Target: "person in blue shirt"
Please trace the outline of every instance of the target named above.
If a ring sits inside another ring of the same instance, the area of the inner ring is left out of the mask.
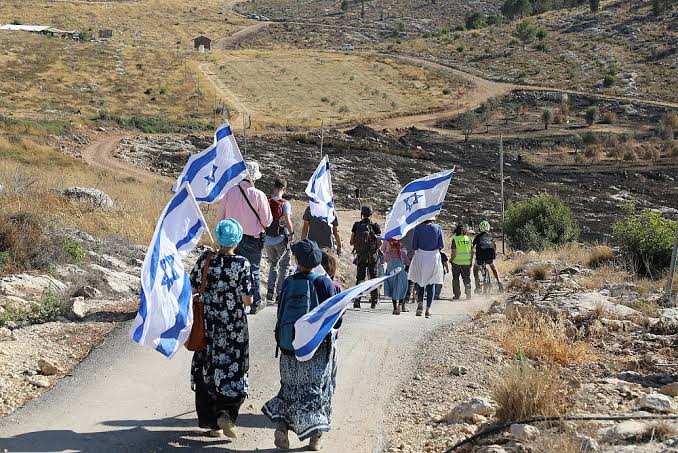
[[[435,218],[426,221],[414,228],[412,246],[414,253],[409,272],[409,278],[416,284],[418,305],[416,315],[422,316],[424,293],[426,293],[426,305],[425,318],[431,318],[431,307],[435,293],[435,285],[443,283],[443,267],[440,253],[444,248],[443,230],[439,224],[435,223]]]

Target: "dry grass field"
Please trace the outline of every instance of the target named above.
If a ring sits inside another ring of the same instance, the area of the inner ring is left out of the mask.
[[[274,50],[248,50],[225,54],[209,67],[209,73],[222,82],[224,96],[229,104],[239,106],[239,111],[246,109],[251,115],[254,125],[287,125],[318,126],[323,119],[326,124],[367,121],[373,119],[445,108],[460,104],[468,87],[462,80],[417,67],[398,63],[390,59],[329,52],[278,49]]]
[[[24,32],[0,31],[0,113],[33,117],[49,117],[92,118],[100,111],[123,116],[152,116],[174,120],[211,122],[214,98],[211,84],[200,77],[197,64],[204,56],[192,50],[192,38],[202,34],[217,40],[238,30],[246,21],[226,13],[223,1],[210,0],[192,5],[176,0],[150,0],[106,2],[56,1],[40,0],[28,3],[15,0],[0,1],[0,23],[17,23],[47,25],[68,30],[78,30],[96,38],[100,29],[109,28],[113,30],[113,38],[105,41],[84,42],[47,37]]]
[[[122,178],[106,171],[95,170],[80,160],[68,157],[57,151],[50,142],[52,134],[62,132],[69,127],[64,122],[48,122],[14,121],[0,116],[0,176],[4,189],[0,194],[0,215],[32,214],[52,224],[78,228],[100,237],[118,237],[140,244],[145,244],[151,236],[158,217],[170,195],[167,188],[152,182],[142,181],[132,178]],[[73,186],[96,187],[106,192],[114,199],[115,209],[108,211],[93,209],[86,204],[69,202],[53,190]]]

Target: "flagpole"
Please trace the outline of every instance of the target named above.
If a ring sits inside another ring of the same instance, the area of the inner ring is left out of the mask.
[[[320,156],[322,160],[323,154],[324,134],[324,121],[321,121],[321,133],[320,152]]]
[[[503,137],[500,133],[500,168],[501,190],[501,208],[502,230],[502,254],[506,255],[505,254],[505,235],[504,231],[505,221],[505,210],[504,187],[504,158],[503,141]]]
[[[203,223],[208,234],[211,242],[214,247],[217,248],[216,243],[212,235],[208,224],[202,212],[196,199],[189,183],[185,181],[182,186],[186,188],[189,195],[189,198],[193,204],[199,214],[200,218]]]

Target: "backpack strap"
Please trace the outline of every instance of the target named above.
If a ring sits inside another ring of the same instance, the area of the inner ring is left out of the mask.
[[[266,229],[266,228],[263,224],[259,215],[256,210],[252,205],[244,190],[240,184],[241,183],[238,183],[238,187],[246,202],[249,207],[256,217],[259,223],[262,227],[262,228]]]

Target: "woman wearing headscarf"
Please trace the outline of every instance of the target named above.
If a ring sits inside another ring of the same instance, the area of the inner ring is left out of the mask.
[[[417,292],[417,308],[416,315],[421,317],[423,310],[423,305],[424,293],[426,293],[426,309],[425,314],[426,318],[430,318],[431,314],[431,307],[435,292],[435,285],[443,283],[443,267],[440,253],[444,248],[444,241],[442,228],[436,223],[435,218],[426,221],[414,228],[413,236],[413,248],[415,252],[409,271],[409,279],[416,284]]]
[[[241,225],[235,219],[227,219],[219,222],[215,230],[215,235],[221,248],[217,251],[206,250],[200,255],[190,277],[193,288],[201,288],[204,267],[208,265],[205,288],[203,296],[206,344],[206,350],[194,353],[191,370],[191,380],[195,398],[199,426],[211,430],[207,433],[215,438],[224,435],[233,438],[237,437],[235,426],[240,407],[248,395],[249,337],[245,307],[252,303],[252,281],[250,271],[250,264],[246,258],[235,255],[235,250],[244,235]]]
[[[309,450],[316,451],[321,449],[321,436],[330,430],[332,411],[332,401],[335,387],[336,365],[335,333],[333,332],[324,340],[311,359],[307,361],[298,361],[294,354],[280,350],[280,378],[281,386],[278,395],[265,404],[262,411],[276,426],[274,437],[276,447],[283,449],[290,449],[288,430],[294,431],[302,442],[310,437]],[[322,254],[315,241],[303,240],[293,244],[292,251],[298,265],[297,272],[285,280],[278,301],[278,320],[285,316],[285,306],[291,302],[287,296],[287,288],[298,285],[292,281],[307,279],[312,284],[308,287],[315,292],[319,305],[336,293],[332,280],[326,275],[313,274],[312,270],[321,264]],[[340,320],[334,328],[339,328]]]
[[[386,274],[389,274],[398,268],[403,270],[391,278],[387,279],[384,284],[384,291],[385,297],[391,297],[394,315],[400,315],[401,311],[406,311],[406,298],[408,287],[408,274],[404,267],[409,264],[406,253],[402,249],[401,244],[401,240],[395,239],[390,239],[382,243],[382,251],[387,265]]]

